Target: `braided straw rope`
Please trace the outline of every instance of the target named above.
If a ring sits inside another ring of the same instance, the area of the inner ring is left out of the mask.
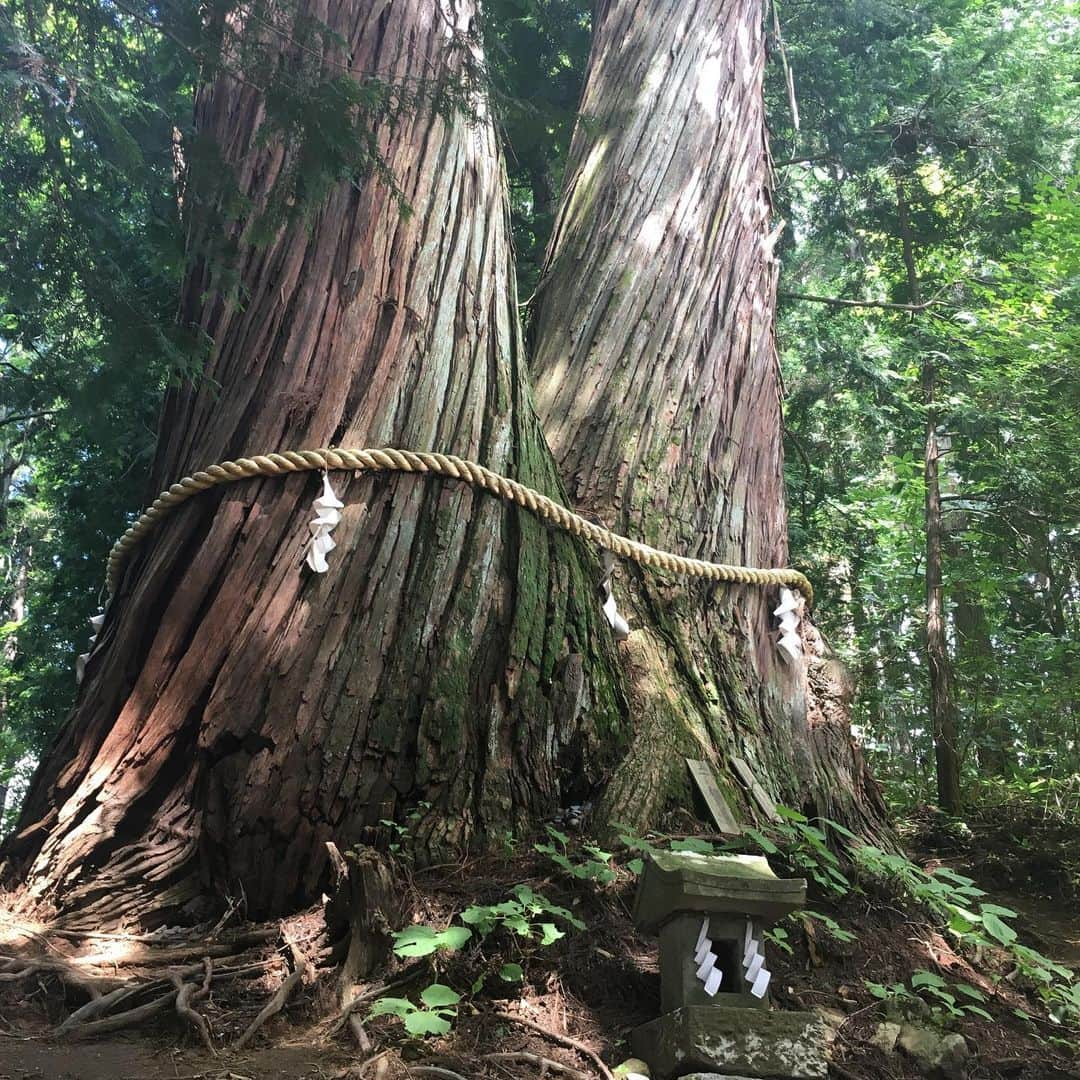
[[[179,481],[163,492],[113,546],[107,562],[107,590],[110,597],[116,592],[124,564],[131,552],[166,515],[193,496],[210,488],[257,476],[271,477],[306,471],[376,471],[439,475],[465,482],[524,508],[556,527],[642,565],[680,575],[744,584],[788,586],[800,592],[811,605],[814,591],[808,579],[796,569],[762,569],[722,564],[678,556],[625,538],[587,520],[536,491],[472,462],[448,455],[387,449],[346,450],[342,449],[318,449],[270,454],[213,465]]]

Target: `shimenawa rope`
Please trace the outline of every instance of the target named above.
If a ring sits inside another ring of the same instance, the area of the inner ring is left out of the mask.
[[[327,449],[282,452],[223,462],[187,476],[160,494],[113,546],[107,562],[107,591],[111,597],[117,590],[123,565],[131,552],[167,514],[191,497],[210,488],[253,477],[271,477],[306,471],[358,471],[432,474],[463,481],[524,508],[558,528],[647,567],[710,580],[763,586],[776,585],[795,588],[812,604],[814,591],[808,579],[796,569],[764,569],[722,564],[683,557],[638,543],[593,523],[533,489],[498,474],[474,462],[438,453],[421,453],[388,448],[359,450]]]

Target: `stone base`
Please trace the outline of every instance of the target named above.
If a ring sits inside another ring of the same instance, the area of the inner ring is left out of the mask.
[[[631,1032],[632,1053],[648,1062],[654,1080],[668,1080],[693,1074],[717,1074],[730,1080],[823,1080],[827,1075],[824,1026],[814,1014],[712,1006],[683,1006]]]

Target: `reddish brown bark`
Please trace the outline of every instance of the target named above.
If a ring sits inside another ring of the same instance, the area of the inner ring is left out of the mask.
[[[650,544],[706,559],[765,567],[787,565],[779,372],[773,334],[776,281],[762,84],[765,58],[760,0],[604,0],[598,5],[588,80],[566,171],[568,180],[533,318],[534,376],[540,417],[573,501]],[[786,664],[777,653],[771,613],[777,590],[666,584],[629,569],[621,581],[638,626],[625,651],[634,694],[635,745],[605,795],[608,816],[644,824],[683,772],[677,746],[727,762],[744,757],[774,797],[827,810],[838,819],[874,827],[882,821],[881,801],[850,738],[846,709],[818,699],[808,719],[806,664]],[[814,634],[814,685],[820,689],[832,668]],[[748,814],[755,811],[745,792],[731,781]]]
[[[286,910],[316,897],[326,864],[326,839],[344,847],[406,803],[430,802],[417,827],[417,848],[431,856],[460,850],[474,837],[534,820],[595,783],[621,717],[609,633],[598,611],[593,564],[577,545],[496,500],[451,482],[335,475],[346,505],[328,575],[317,577],[301,566],[317,477],[246,482],[194,499],[154,535],[125,574],[74,714],[34,781],[8,864],[33,899],[86,923],[175,917],[177,908],[242,889],[253,917]],[[183,289],[182,316],[213,343],[204,379],[168,396],[154,472],[158,486],[213,461],[286,448],[388,445],[453,452],[554,492],[555,471],[532,412],[523,368],[502,176],[492,123],[484,116],[446,120],[423,106],[380,129],[380,151],[414,212],[404,215],[383,182],[338,183],[312,220],[284,227],[265,245],[252,244],[247,231],[292,152],[278,139],[258,141],[265,114],[255,88],[223,76],[199,94],[196,125],[233,169],[253,209],[228,235],[238,254],[230,266],[196,256]],[[407,80],[422,76],[460,78],[464,36],[476,15],[472,1],[378,5],[301,0],[299,15],[325,21],[342,38],[326,65]]]

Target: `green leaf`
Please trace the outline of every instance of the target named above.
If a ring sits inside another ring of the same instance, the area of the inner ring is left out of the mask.
[[[982,919],[983,925],[987,932],[1005,946],[1011,945],[1017,938],[1017,932],[999,919],[997,915],[987,910],[985,904],[982,908]]]
[[[744,832],[751,837],[766,854],[779,854],[779,848],[762,833],[755,829],[747,827]]]
[[[984,903],[979,906],[983,913],[990,913],[996,916],[1007,918],[1014,918],[1018,917],[1018,913],[1010,909],[993,904]]]
[[[670,847],[672,851],[679,852],[687,852],[706,855],[711,855],[715,853],[715,847],[711,843],[694,837],[672,841]]]
[[[436,1035],[444,1035],[450,1032],[452,1028],[451,1022],[436,1013],[423,1011],[415,1011],[404,1018],[405,1027],[410,1034],[419,1036]]]
[[[636,876],[638,876],[642,873],[644,864],[642,858],[636,858],[631,860],[626,864],[628,869]]]
[[[510,982],[521,982],[523,979],[523,970],[520,964],[514,963],[507,963],[502,966],[499,971],[499,977],[505,981]]]
[[[420,995],[424,1004],[430,1008],[436,1008],[456,1005],[461,999],[461,995],[447,985],[435,983],[428,986]]]
[[[383,997],[375,1001],[369,1012],[369,1016],[374,1017],[385,1015],[392,1015],[400,1017],[404,1017],[416,1011],[416,1006],[408,999],[392,997]]]
[[[548,922],[540,923],[541,937],[540,944],[547,947],[565,936],[564,932],[560,931],[555,924]]]
[[[947,985],[946,981],[942,978],[934,973],[924,970],[919,970],[912,975],[910,984],[914,987],[932,987],[936,988],[943,987]]]
[[[436,931],[429,926],[417,925],[393,934],[395,942],[394,951],[399,957],[412,958],[427,956],[439,950],[456,950],[465,944],[472,936],[472,931],[465,927],[450,927],[443,931]]]
[[[437,932],[432,927],[417,925],[393,934],[395,942],[394,951],[399,957],[422,957],[432,954],[439,948]]]

